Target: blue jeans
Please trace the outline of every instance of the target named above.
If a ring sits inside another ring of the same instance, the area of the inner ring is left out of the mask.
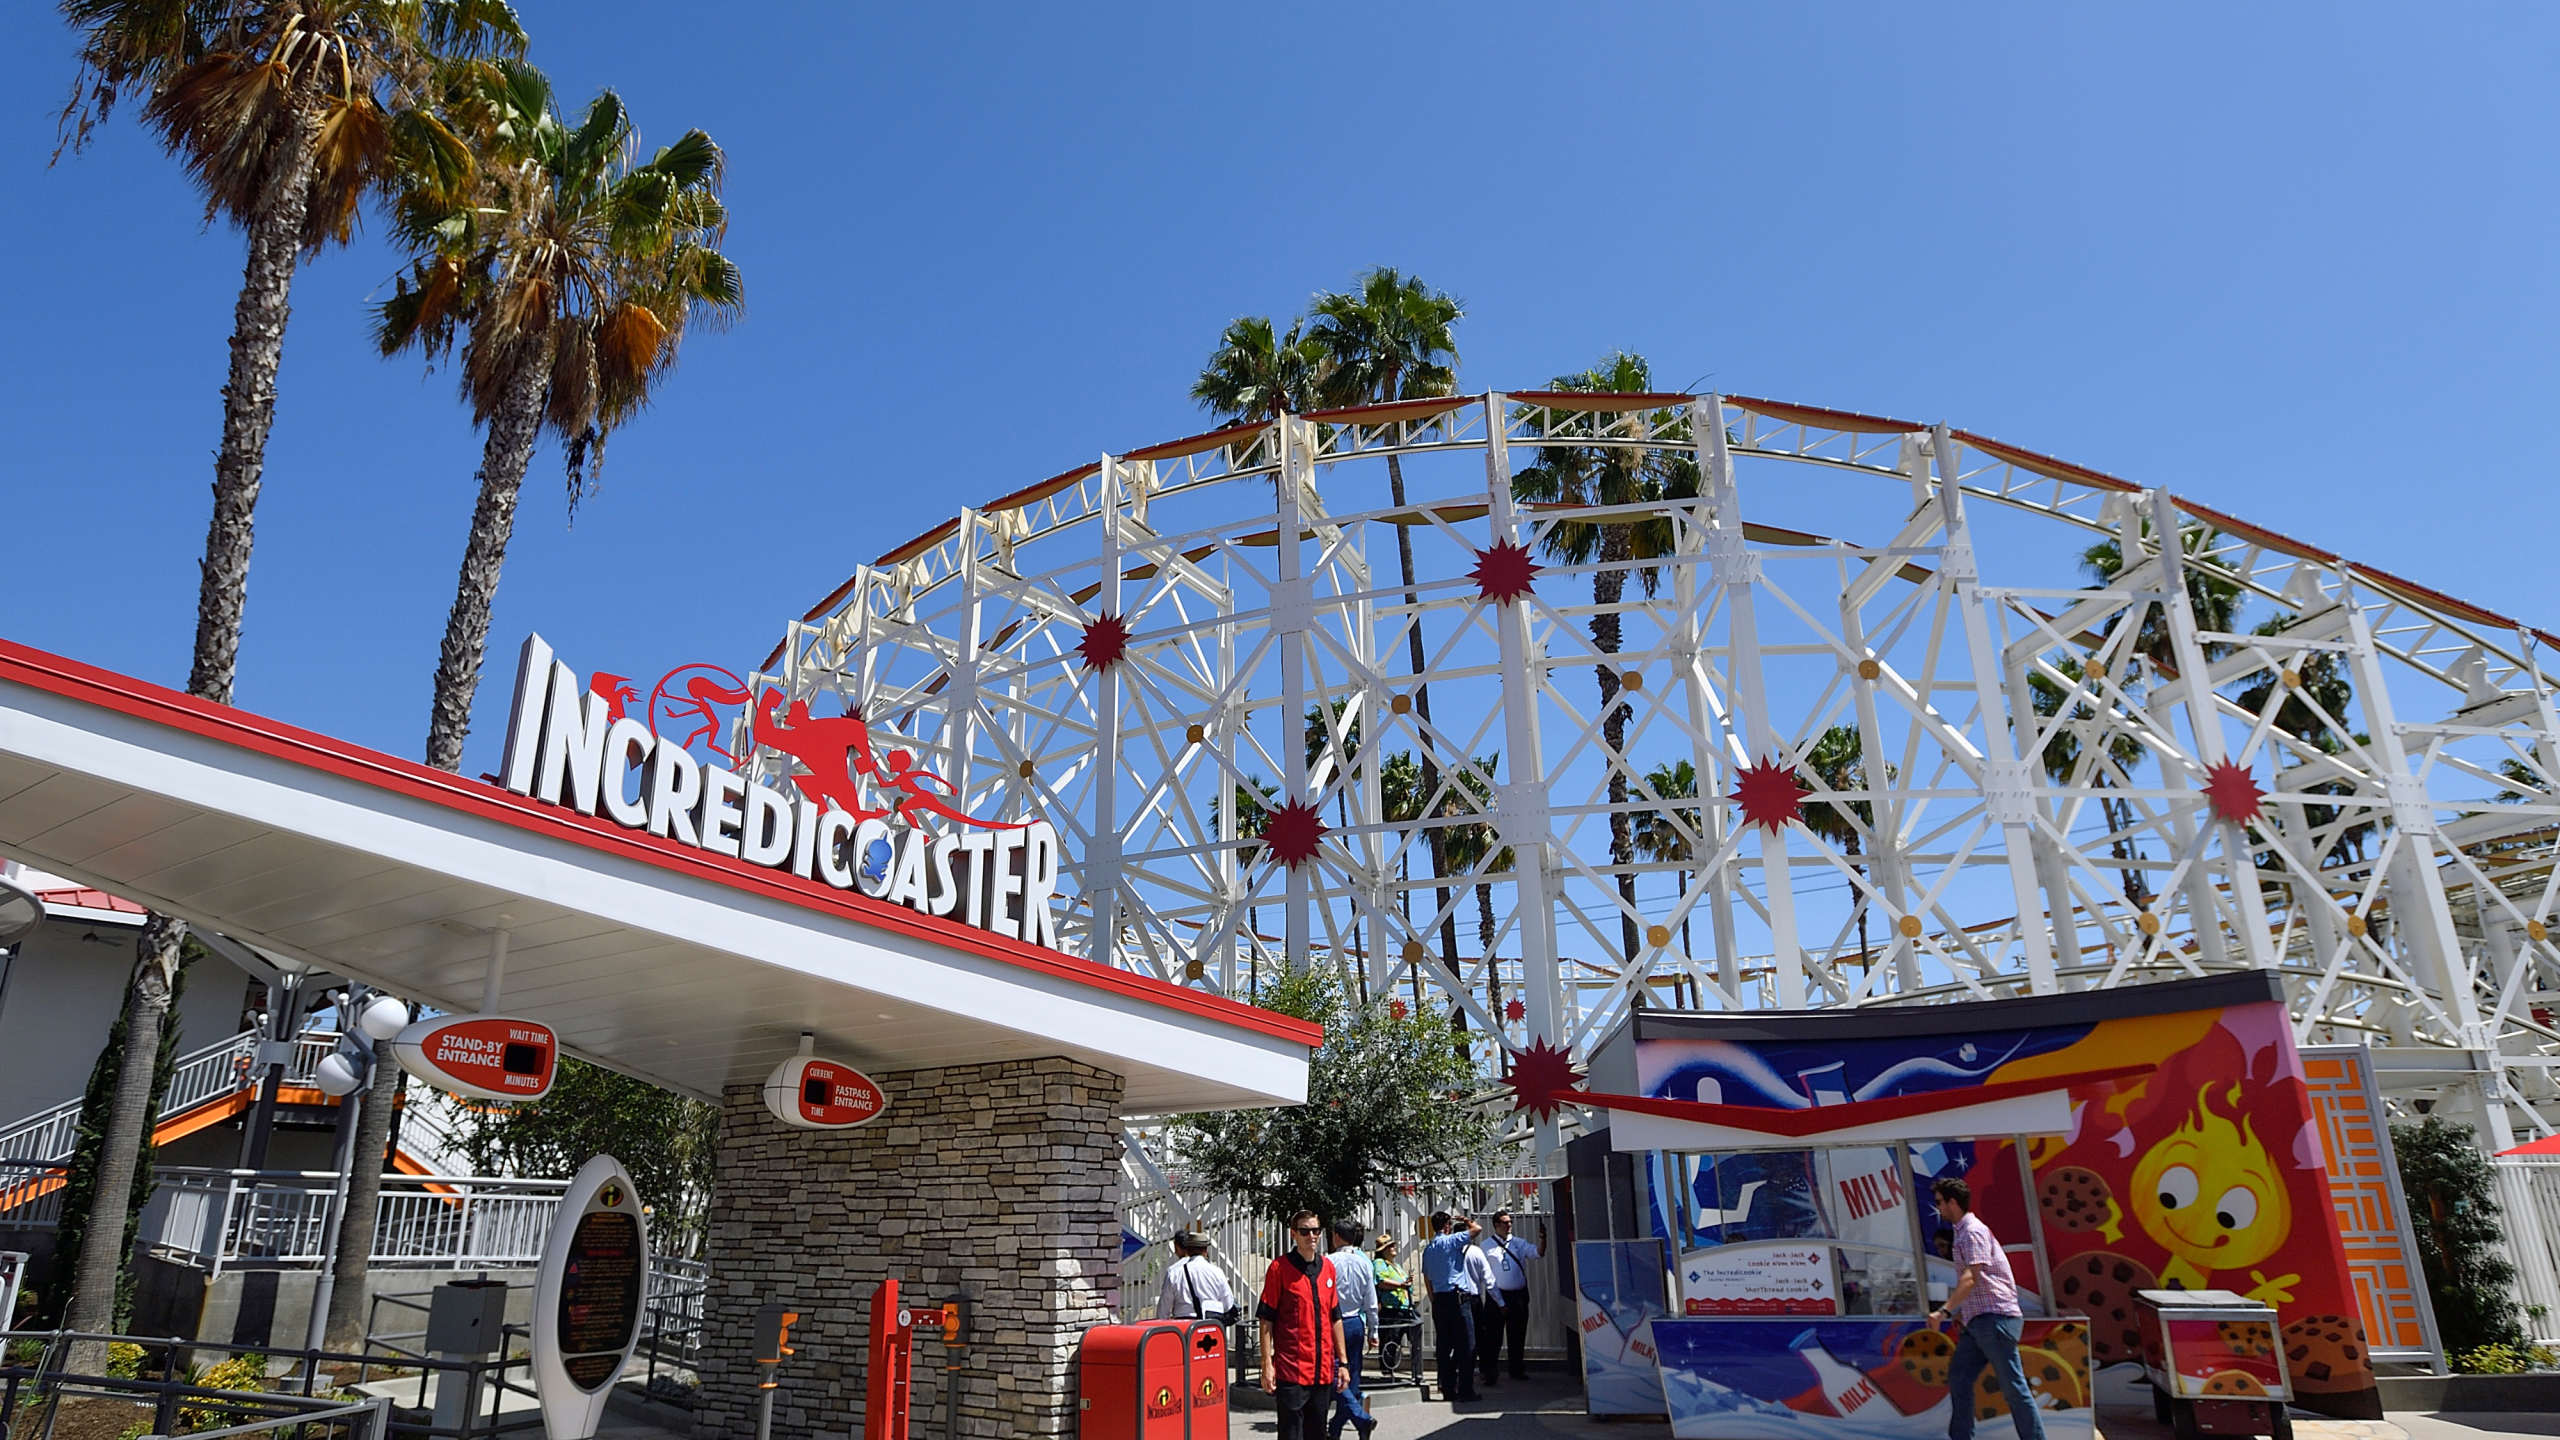
[[[2046,1440],[2034,1397],[2027,1384],[2019,1356],[2022,1322],[2019,1316],[1986,1314],[1974,1317],[1960,1329],[1948,1374],[1951,1408],[1948,1430],[1950,1440],[1971,1440],[1975,1432],[1975,1387],[1986,1364],[2007,1400],[2019,1440]]]
[[[1353,1423],[1364,1436],[1374,1423],[1374,1419],[1366,1407],[1363,1389],[1363,1353],[1366,1338],[1364,1317],[1347,1314],[1342,1318],[1345,1358],[1349,1375],[1349,1386],[1335,1391],[1337,1402],[1330,1421],[1329,1434],[1332,1440],[1339,1440],[1346,1423]]]

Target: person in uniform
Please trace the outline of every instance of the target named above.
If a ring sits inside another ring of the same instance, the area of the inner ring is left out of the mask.
[[[1510,1378],[1525,1379],[1524,1350],[1528,1319],[1528,1264],[1543,1253],[1536,1243],[1514,1234],[1514,1217],[1508,1210],[1495,1213],[1490,1231],[1481,1237],[1479,1244],[1489,1260],[1500,1304],[1498,1314],[1499,1324],[1480,1337],[1480,1362],[1489,1379],[1500,1367],[1501,1351],[1507,1338]]]
[[[1173,1242],[1178,1258],[1165,1271],[1155,1312],[1158,1319],[1209,1319],[1224,1324],[1234,1324],[1235,1299],[1223,1272],[1207,1258],[1208,1236],[1194,1230],[1177,1233]]]
[[[1464,1216],[1436,1210],[1431,1217],[1433,1239],[1425,1244],[1420,1260],[1423,1281],[1430,1297],[1440,1395],[1453,1401],[1476,1400],[1474,1320],[1476,1289],[1467,1264],[1469,1238]]]
[[[1322,1440],[1330,1398],[1348,1380],[1337,1286],[1333,1267],[1320,1246],[1325,1227],[1314,1211],[1302,1210],[1290,1218],[1291,1247],[1268,1266],[1257,1309],[1261,1384],[1276,1402],[1279,1440]]]

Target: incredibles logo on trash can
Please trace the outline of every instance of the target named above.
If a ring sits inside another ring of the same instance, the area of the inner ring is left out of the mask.
[[[1183,1407],[1174,1389],[1169,1386],[1159,1386],[1155,1392],[1147,1411],[1148,1419],[1159,1419],[1181,1415]]]

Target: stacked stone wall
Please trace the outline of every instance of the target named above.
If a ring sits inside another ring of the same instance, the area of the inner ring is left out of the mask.
[[[1074,1358],[1082,1331],[1114,1317],[1119,1251],[1120,1077],[1064,1058],[874,1075],[892,1101],[881,1119],[851,1132],[808,1131],[784,1125],[764,1108],[758,1087],[732,1087],[724,1096],[716,1194],[709,1227],[708,1343],[693,1426],[696,1437],[751,1437],[755,1430],[757,1370],[748,1354],[755,1308],[776,1299],[801,1313],[774,1408],[776,1438],[861,1436],[870,1304],[881,1279],[898,1276],[906,1304],[931,1307],[957,1291],[970,1297],[973,1329],[962,1386],[960,1434],[973,1437],[1069,1435],[1076,1429]],[[942,1435],[941,1345],[930,1338],[916,1347],[912,1411],[916,1435]]]

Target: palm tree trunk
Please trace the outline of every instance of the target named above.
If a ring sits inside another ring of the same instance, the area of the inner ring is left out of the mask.
[[[225,420],[216,459],[213,510],[203,559],[189,693],[224,705],[232,702],[265,447],[272,429],[278,371],[308,202],[318,124],[318,67],[309,67],[300,80],[291,123],[251,225],[223,395]],[[128,991],[127,1043],[107,1127],[100,1177],[76,1267],[76,1291],[67,1322],[70,1328],[104,1332],[113,1322],[131,1188],[148,1113],[158,1042],[185,933],[183,921],[153,913],[138,939],[136,971]],[[103,1350],[93,1357],[75,1351],[74,1368],[103,1374]]]
[[[500,404],[489,420],[477,502],[435,680],[426,758],[430,766],[458,772],[497,591],[525,474],[538,436],[549,375],[548,343],[528,343],[503,391]]]
[[[375,1235],[382,1175],[389,1163],[388,1148],[402,1073],[387,1043],[376,1045],[372,1079],[359,1114],[344,1210],[339,1232],[325,1343],[330,1349],[350,1351],[363,1342],[370,1254]]]
[[[1396,530],[1400,575],[1406,607],[1416,612],[1407,628],[1409,669],[1417,678],[1413,703],[1422,733],[1421,755],[1423,814],[1431,813],[1441,783],[1429,726],[1431,716],[1427,683],[1419,680],[1427,665],[1427,651],[1421,631],[1410,525],[1397,525]],[[1436,908],[1446,916],[1441,927],[1443,969],[1455,980],[1462,975],[1450,890],[1443,886],[1436,888]],[[1449,874],[1443,828],[1433,827],[1425,831],[1435,879],[1444,879]],[[1409,502],[1398,456],[1391,453],[1387,458],[1392,502],[1400,512]],[[1466,1026],[1463,1008],[1452,1007],[1452,1024],[1460,1030]]]
[[[73,1298],[63,1323],[72,1330],[102,1333],[112,1329],[122,1267],[127,1213],[148,1117],[160,1038],[185,932],[183,922],[155,913],[148,918],[137,942],[137,961],[129,989],[125,1045],[100,1156],[91,1209],[76,1266]],[[74,1352],[72,1367],[78,1373],[101,1374],[104,1358],[103,1347],[86,1343]]]
[[[1618,869],[1623,951],[1628,966],[1637,964],[1640,936],[1634,915],[1636,906],[1632,817],[1624,809],[1630,793],[1623,762],[1627,710],[1617,699],[1622,683],[1614,663],[1605,660],[1596,668],[1603,716],[1603,741],[1610,767],[1608,785],[1612,865]],[[1622,647],[1622,620],[1615,610],[1623,595],[1627,572],[1617,569],[1603,569],[1593,575],[1593,596],[1598,612],[1590,624],[1596,648],[1605,656],[1615,656]],[[1633,555],[1630,526],[1614,525],[1604,527],[1600,559],[1605,564],[1625,561]]]

